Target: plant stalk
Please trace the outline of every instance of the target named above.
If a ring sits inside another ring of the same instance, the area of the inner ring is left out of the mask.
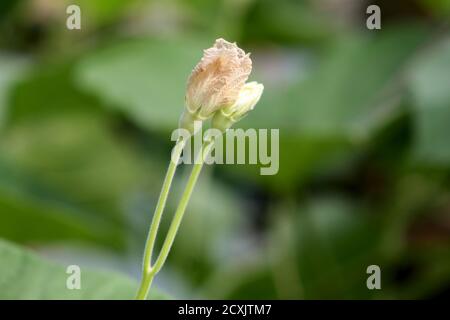
[[[179,139],[174,148],[160,194],[158,200],[152,220],[146,242],[143,261],[143,267],[141,284],[137,294],[136,299],[145,299],[153,277],[150,277],[151,273],[151,259],[156,239],[157,233],[164,210],[178,162],[185,145],[185,140]]]
[[[211,139],[205,141],[197,157],[181,199],[175,213],[158,257],[153,266],[151,264],[151,256],[162,212],[156,211],[160,216],[154,216],[150,230],[145,253],[143,275],[140,287],[136,298],[141,300],[146,299],[154,277],[162,268],[167,258],[177,233],[186,209],[202,168],[206,156],[209,152],[213,144],[213,140]],[[159,198],[164,198],[164,204],[168,194],[164,194],[164,196]],[[167,176],[169,176],[172,163],[169,167]],[[163,184],[163,189],[161,193],[163,195],[165,189]],[[167,193],[170,188],[170,184],[167,189]]]

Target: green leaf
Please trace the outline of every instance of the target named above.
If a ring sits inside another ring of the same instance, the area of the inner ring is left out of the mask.
[[[102,272],[90,270],[81,266],[81,290],[69,290],[66,286],[66,281],[69,275],[66,272],[66,267],[46,261],[32,253],[24,250],[19,247],[0,239],[0,299],[133,299],[137,288],[137,283],[125,277],[107,272]],[[163,299],[164,295],[154,290],[151,298],[156,299]]]
[[[57,231],[62,223],[72,225],[74,219],[83,225],[83,233],[89,234],[88,240],[102,238],[102,245],[108,238],[113,248],[124,247],[126,224],[124,213],[124,206],[131,196],[144,188],[156,198],[159,186],[151,184],[153,180],[159,180],[163,171],[151,161],[145,161],[128,145],[123,144],[115,139],[104,125],[100,118],[83,115],[73,115],[44,118],[34,122],[25,122],[10,129],[0,140],[0,148],[5,168],[0,174],[5,177],[12,171],[8,167],[23,174],[0,179],[0,191],[5,191],[0,197],[5,205],[0,213],[0,218],[5,226],[5,235],[11,235],[15,241],[32,241],[34,236],[40,235],[35,240],[51,239],[42,232],[23,232],[8,230],[7,225],[20,225],[25,223],[24,228],[32,227],[37,229],[49,219],[57,224],[46,224],[42,230],[53,229],[52,238],[62,235],[72,238],[76,233],[72,232],[67,234]],[[35,225],[27,224],[27,217],[34,217]],[[41,217],[48,217],[39,222]],[[91,231],[86,230],[89,225]]]
[[[10,102],[8,106],[8,124],[13,125],[18,122],[26,120],[37,121],[42,118],[65,114],[72,112],[81,113],[98,114],[101,110],[99,103],[89,95],[84,94],[75,88],[72,82],[73,72],[72,68],[73,61],[69,61],[62,63],[42,63],[36,66],[13,87],[10,94]]]
[[[160,181],[164,171],[157,157],[149,158],[136,144],[136,139],[117,135],[118,122],[116,118],[104,112],[96,99],[78,91],[71,83],[72,69],[66,64],[58,65],[42,65],[31,73],[15,87],[9,107],[8,125],[0,137],[0,200],[2,204],[0,212],[0,236],[22,243],[54,241],[86,241],[116,249],[124,249],[127,224],[124,214],[131,198],[143,190],[151,198],[156,198],[160,187],[152,183],[153,179]]]
[[[58,191],[37,181],[30,176],[19,172],[16,167],[12,167],[4,162],[0,161],[0,236],[20,243],[40,243],[58,241],[68,241],[91,242],[95,244],[118,249],[124,247],[122,230],[116,222],[104,218],[77,206]]]
[[[450,92],[449,88],[450,78],[450,40],[448,39],[432,48],[418,60],[414,66],[410,82],[410,87],[413,97],[414,111],[415,138],[413,148],[413,153],[417,161],[431,165],[435,165],[446,166],[450,165],[450,145],[448,140],[450,136],[450,127],[449,123],[450,115]]]
[[[167,132],[177,128],[178,119],[183,109],[186,81],[192,69],[202,56],[202,49],[209,45],[198,41],[165,39],[166,40],[147,40],[129,41],[113,45],[100,51],[94,53],[82,60],[77,69],[76,80],[80,87],[97,95],[114,108],[120,110],[144,128],[160,130]]]

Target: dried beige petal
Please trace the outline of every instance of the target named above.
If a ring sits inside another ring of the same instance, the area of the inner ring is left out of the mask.
[[[217,39],[214,46],[204,51],[204,55],[191,74],[188,80],[186,96],[186,106],[190,113],[196,113],[200,119],[204,119],[208,118],[219,109],[233,105],[236,101],[242,88],[247,80],[252,68],[252,62],[248,54],[247,54],[234,43],[230,43],[223,39]]]

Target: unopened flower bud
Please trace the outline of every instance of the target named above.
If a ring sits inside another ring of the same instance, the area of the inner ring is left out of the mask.
[[[262,94],[264,89],[263,85],[256,82],[251,82],[244,85],[239,94],[238,98],[235,103],[231,106],[223,108],[215,114],[212,120],[212,127],[213,127],[222,131],[225,131],[238,121],[248,114],[255,106],[259,100]]]
[[[205,120],[209,118],[219,109],[230,107],[235,104],[241,90],[247,80],[252,68],[252,62],[248,54],[247,54],[234,43],[230,43],[223,39],[217,39],[214,46],[204,51],[204,55],[191,74],[188,80],[185,101],[186,110],[180,121],[180,127],[188,126],[188,123],[191,118],[197,120]]]

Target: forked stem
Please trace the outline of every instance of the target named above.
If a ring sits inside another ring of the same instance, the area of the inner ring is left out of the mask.
[[[206,156],[209,152],[213,144],[213,139],[208,139],[203,145],[197,156],[192,170],[186,186],[175,213],[158,257],[153,266],[151,264],[151,257],[160,221],[170,186],[171,181],[173,177],[173,173],[171,171],[172,162],[171,160],[166,178],[171,174],[172,176],[170,179],[169,186],[165,188],[166,182],[165,180],[160,198],[164,201],[161,211],[158,210],[159,206],[159,201],[150,229],[145,251],[143,273],[141,284],[137,294],[136,299],[142,300],[146,299],[154,277],[160,271],[166,260],[171,248],[177,233],[186,209],[202,168]]]
[[[136,299],[145,299],[152,280],[147,277],[151,270],[151,259],[156,239],[157,233],[170,190],[170,189],[180,157],[186,142],[183,138],[177,141],[177,142],[173,150],[173,152],[162,187],[151,223],[145,247],[143,262],[142,280],[137,294]]]

